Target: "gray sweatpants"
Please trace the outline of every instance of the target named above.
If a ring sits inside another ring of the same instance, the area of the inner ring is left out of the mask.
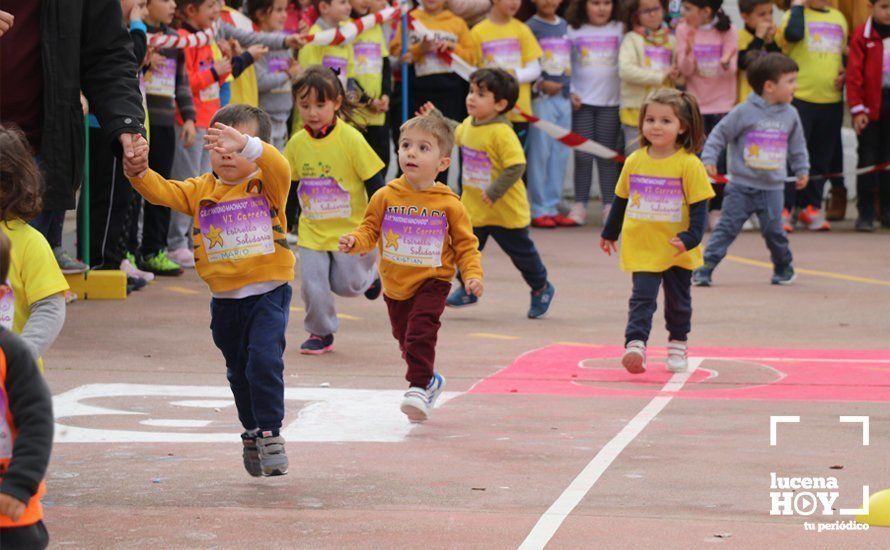
[[[182,126],[176,125],[175,130],[176,147],[171,172],[171,179],[183,180],[201,175],[211,171],[210,152],[204,149],[204,137],[207,129],[198,128],[196,136],[191,146],[186,148],[180,137]],[[168,249],[173,250],[193,247],[192,232],[193,218],[184,214],[171,209],[171,215],[168,236]]]
[[[301,282],[301,295],[305,308],[304,329],[311,334],[325,336],[336,332],[339,324],[335,309],[334,294],[344,297],[354,297],[364,293],[377,277],[376,262],[378,254],[376,250],[364,255],[352,255],[334,251],[318,251],[299,246]]]
[[[707,244],[704,256],[705,263],[715,266],[726,256],[728,248],[740,233],[743,225],[755,212],[758,216],[762,235],[771,253],[772,262],[777,269],[792,264],[792,257],[787,236],[783,228],[781,215],[784,203],[784,189],[762,190],[742,185],[729,183],[726,187],[720,220]]]

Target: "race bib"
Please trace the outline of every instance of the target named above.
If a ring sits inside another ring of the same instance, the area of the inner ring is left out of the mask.
[[[482,44],[483,66],[488,67],[498,67],[508,71],[515,72],[522,68],[521,46],[518,39],[503,39],[485,42]]]
[[[14,296],[11,285],[7,282],[6,285],[8,288],[7,294],[0,299],[0,327],[13,331],[15,309],[14,308]]]
[[[383,60],[380,43],[355,42],[354,47],[354,71],[356,75],[382,75],[383,65]]]
[[[788,133],[777,130],[761,130],[748,132],[745,137],[743,158],[747,167],[756,170],[776,170],[783,169],[786,164]]]
[[[544,73],[553,76],[567,76],[571,74],[571,42],[566,38],[554,38],[543,38],[539,42],[543,52],[542,63],[542,69]]]
[[[382,258],[398,264],[433,268],[442,266],[441,257],[447,231],[447,219],[443,216],[406,215],[386,212],[381,228],[381,234],[383,241]]]
[[[475,187],[481,189],[487,188],[491,182],[491,162],[487,153],[463,146],[461,148],[462,176],[462,182],[463,186]]]
[[[619,48],[619,36],[583,36],[575,39],[574,44],[579,65],[584,68],[607,67],[613,67],[617,64]]]
[[[290,66],[290,62],[288,58],[282,57],[274,57],[268,59],[268,69],[270,73],[283,73],[287,72]],[[288,81],[276,88],[271,90],[272,93],[291,93],[291,85],[290,81]]]
[[[440,57],[433,52],[423,55],[421,59],[415,63],[415,70],[418,77],[436,74],[448,74],[452,73],[451,67]],[[431,30],[436,39],[445,41],[458,42],[457,36],[450,32],[439,30]],[[409,35],[412,46],[421,43],[421,37],[415,31],[411,31]]]
[[[664,222],[681,222],[684,197],[681,178],[669,178],[632,174],[629,178],[630,190],[626,214],[629,218],[643,221]]]
[[[269,203],[264,196],[254,196],[207,206],[203,204],[199,210],[199,227],[202,235],[202,239],[209,262],[234,261],[250,257],[271,254],[275,252]]]
[[[341,218],[348,218],[352,215],[350,194],[341,187],[334,178],[304,178],[299,181],[298,196],[302,211],[302,215],[312,220],[319,220]]]
[[[337,56],[325,55],[322,61],[323,66],[337,71],[341,79],[345,79],[347,76],[347,72],[348,62],[346,58]]]
[[[839,24],[824,22],[814,22],[807,23],[808,30],[807,43],[808,50],[813,53],[834,54],[840,55],[843,51],[844,35],[843,29]]]
[[[699,75],[703,77],[712,77],[717,75],[721,66],[722,49],[722,45],[718,44],[697,44],[693,46],[693,53],[696,63],[696,70]]]
[[[644,50],[645,63],[650,68],[666,72],[670,69],[672,58],[672,53],[670,49],[649,45],[645,45]]]
[[[203,102],[207,102],[219,100],[220,92],[219,82],[214,81],[212,84],[199,91],[199,99]],[[209,70],[214,64],[212,60],[207,60],[199,62],[199,70],[203,71],[205,70]]]
[[[176,77],[177,59],[164,57],[160,63],[153,63],[150,71],[147,71],[144,76],[145,91],[148,95],[152,95],[173,98],[175,94]]]

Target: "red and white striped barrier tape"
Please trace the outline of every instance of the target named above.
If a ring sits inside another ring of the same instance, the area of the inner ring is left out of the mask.
[[[171,48],[176,49],[180,49],[205,46],[213,42],[215,32],[215,27],[186,35],[171,35],[160,33],[148,33],[148,45],[153,48],[162,49]]]

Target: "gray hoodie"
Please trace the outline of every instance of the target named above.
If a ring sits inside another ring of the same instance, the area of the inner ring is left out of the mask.
[[[752,91],[744,103],[738,105],[710,132],[702,154],[702,162],[706,165],[716,165],[719,154],[728,147],[729,175],[733,184],[764,190],[784,190],[784,180],[787,176],[788,164],[796,177],[809,173],[809,159],[801,122],[796,109],[789,104],[769,104],[760,96]]]

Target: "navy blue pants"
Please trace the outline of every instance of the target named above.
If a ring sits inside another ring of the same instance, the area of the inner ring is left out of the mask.
[[[671,340],[686,341],[691,328],[692,307],[691,302],[691,279],[692,271],[679,267],[673,267],[663,272],[636,272],[632,273],[633,289],[629,304],[629,313],[625,336],[625,343],[635,340],[648,341],[654,314],[657,309],[657,299],[660,285],[664,285],[664,303],[666,327]]]
[[[478,239],[480,253],[484,248],[490,235],[500,247],[510,258],[514,265],[520,272],[523,278],[533,291],[541,290],[547,285],[547,271],[535,246],[531,239],[528,227],[515,229],[509,229],[497,226],[473,227],[474,233]]]
[[[284,366],[283,357],[292,291],[290,285],[284,284],[273,290],[260,295],[239,299],[211,299],[211,329],[215,345],[220,349],[226,361],[227,375],[237,408],[239,419],[245,430],[276,431],[281,428],[284,415]]]

